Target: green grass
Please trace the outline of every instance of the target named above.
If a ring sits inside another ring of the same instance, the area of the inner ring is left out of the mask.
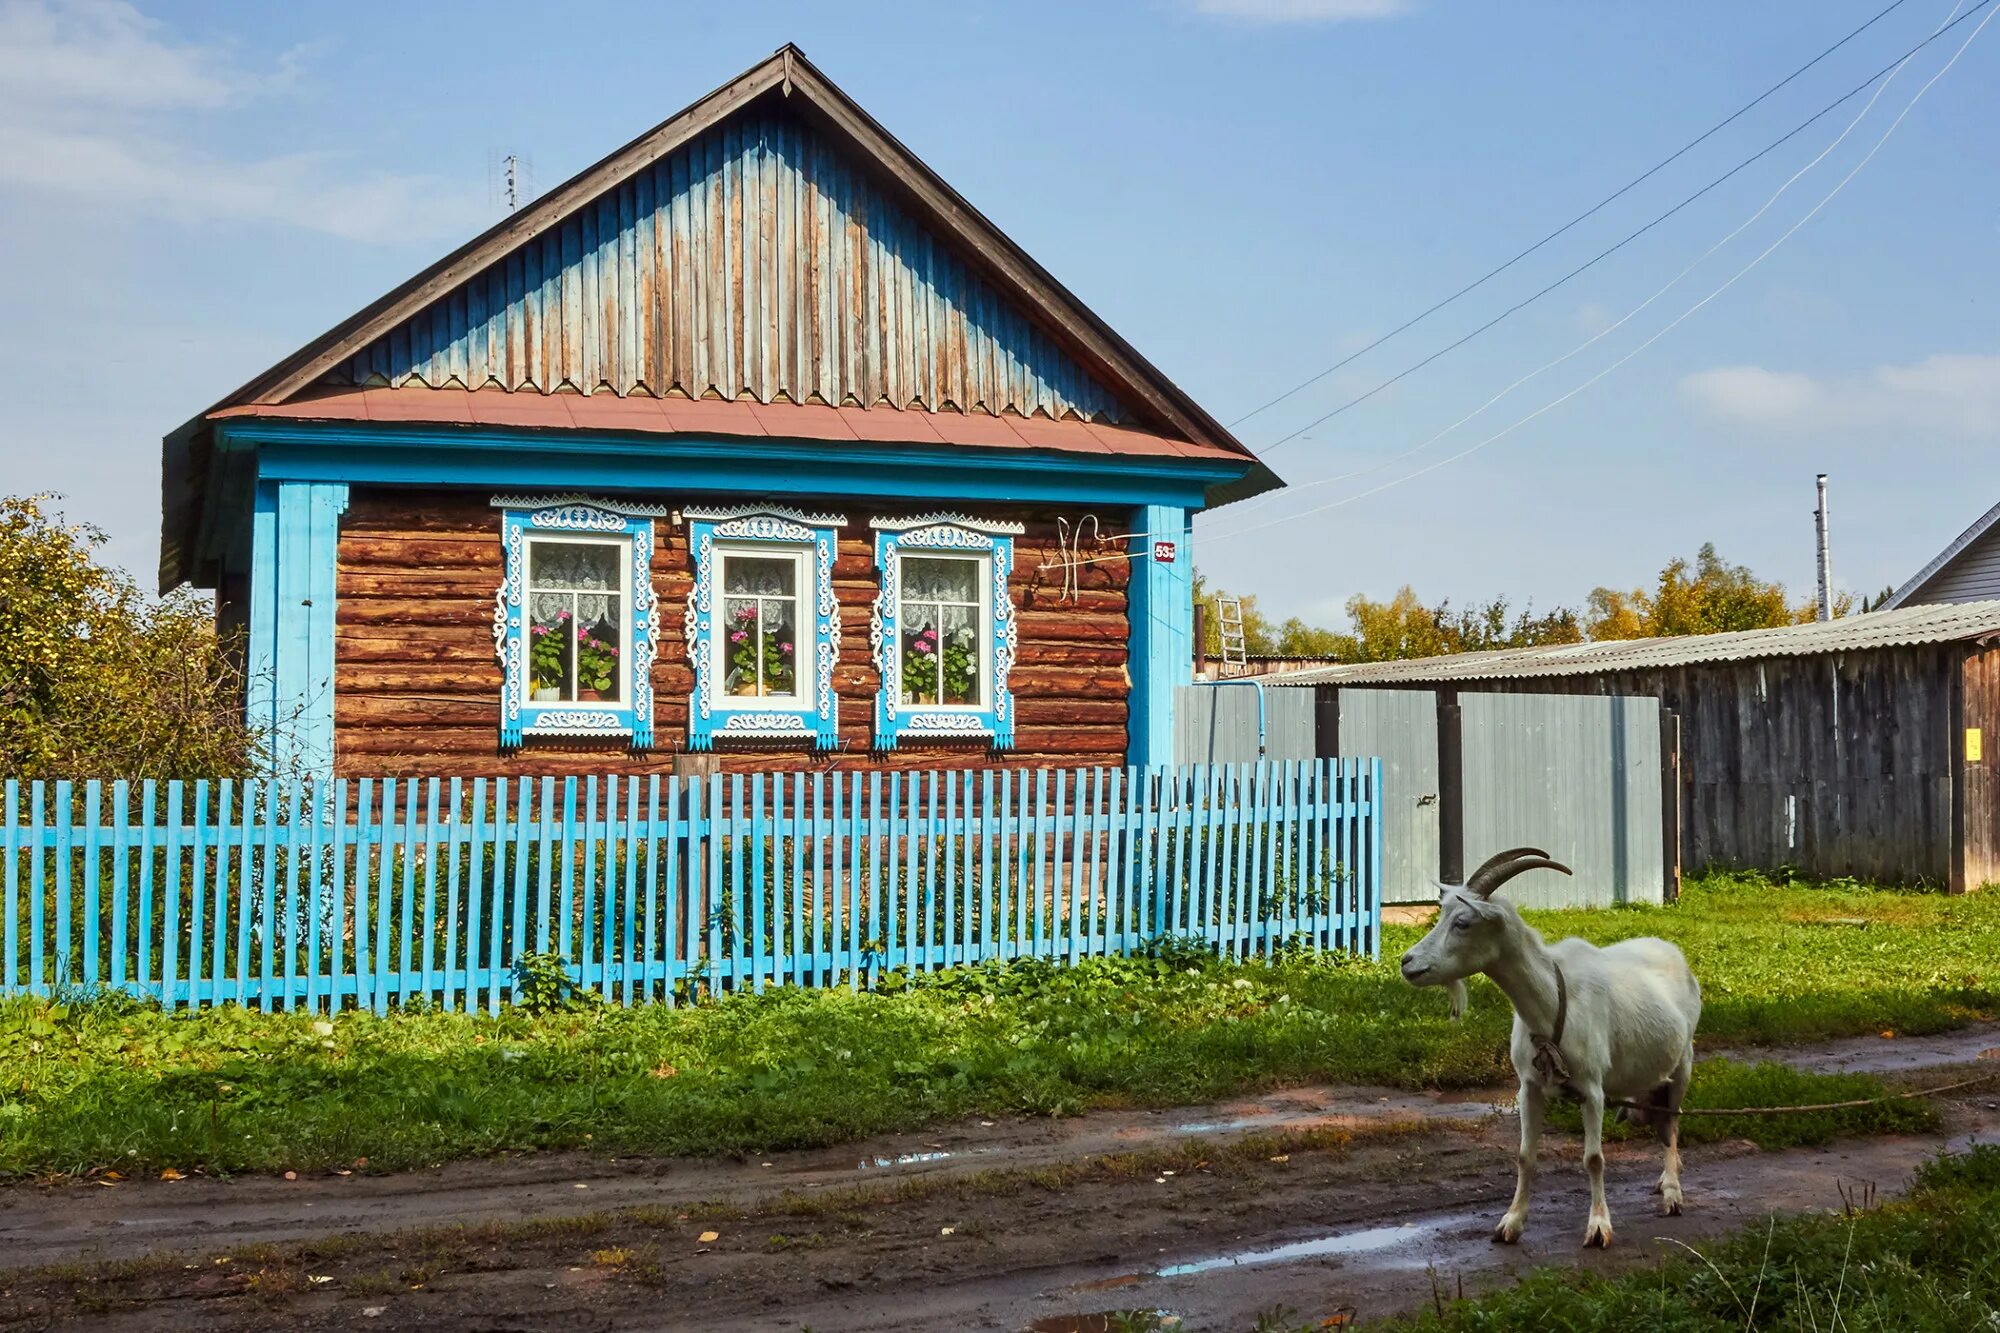
[[[1183,1104],[1307,1080],[1459,1088],[1507,1082],[1508,1007],[1491,985],[1476,981],[1467,1022],[1450,1024],[1443,993],[1407,988],[1393,961],[1420,931],[1385,929],[1382,962],[1299,959],[1237,967],[1170,957],[972,969],[889,994],[779,990],[692,1008],[603,1009],[545,1015],[342,1014],[323,1035],[310,1018],[220,1010],[176,1017],[128,1006],[0,1003],[0,1174],[77,1173],[96,1167],[225,1171],[409,1166],[508,1150],[575,1148],[668,1154],[812,1146],[973,1113],[1069,1114],[1093,1106]],[[1702,1039],[1777,1044],[1890,1029],[1914,1035],[2000,1014],[2000,894],[1959,899],[1718,879],[1692,885],[1677,907],[1534,915],[1544,932],[1608,940],[1652,932],[1681,942],[1707,992]],[[1786,1099],[1762,1084],[1746,1091],[1750,1103]]]
[[[1483,1333],[1487,1330],[1536,1329],[1613,1333],[1642,1328],[1661,1333],[1736,1333],[1745,1329],[1917,1333],[1955,1333],[1994,1328],[2000,1303],[2000,1146],[1982,1145],[1961,1156],[1940,1158],[1921,1171],[1910,1195],[1899,1203],[1848,1216],[1808,1216],[1776,1221],[1644,1271],[1607,1279],[1563,1267],[1538,1269],[1513,1288],[1381,1327],[1409,1333]]]

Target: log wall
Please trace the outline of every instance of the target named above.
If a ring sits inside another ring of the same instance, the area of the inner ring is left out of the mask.
[[[684,529],[655,521],[655,747],[637,755],[613,741],[533,739],[516,752],[501,751],[497,738],[503,678],[492,640],[493,601],[503,573],[499,515],[484,493],[356,489],[341,526],[337,588],[335,706],[336,768],[342,775],[471,775],[667,771],[685,746],[692,676],[681,623],[693,573]],[[963,506],[969,515],[1024,521],[1010,586],[1019,626],[1019,655],[1009,681],[1018,713],[1014,749],[996,757],[974,743],[911,743],[887,755],[872,752],[873,705],[879,677],[869,649],[870,618],[878,586],[870,518],[909,510],[849,503],[833,578],[842,613],[839,694],[841,750],[814,752],[800,744],[739,742],[720,752],[725,770],[898,767],[1029,766],[1123,763],[1127,747],[1128,670],[1127,563],[1115,560],[1081,568],[1075,600],[1063,600],[1060,572],[1037,567],[1055,558],[1055,511]]]

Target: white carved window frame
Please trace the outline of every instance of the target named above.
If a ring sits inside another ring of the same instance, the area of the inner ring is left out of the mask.
[[[496,653],[504,671],[499,737],[504,748],[518,747],[533,736],[627,737],[633,749],[649,748],[653,733],[653,696],[651,681],[657,606],[652,583],[653,517],[663,510],[573,495],[545,497],[495,496],[491,504],[502,511],[503,580],[496,594],[493,627]],[[528,550],[533,541],[546,538],[622,546],[626,576],[620,667],[621,697],[615,701],[535,702],[532,697],[528,664]]]
[[[879,750],[892,750],[908,739],[985,739],[994,750],[1010,749],[1014,743],[1015,709],[1008,681],[1018,653],[1018,626],[1009,589],[1014,559],[1014,538],[1025,531],[1020,523],[979,519],[953,514],[932,514],[906,518],[872,519],[880,584],[871,621],[871,650],[881,677],[876,697],[874,743]],[[983,674],[982,699],[978,704],[910,704],[902,701],[901,560],[929,555],[977,557],[982,564],[983,628],[988,668]]]
[[[838,695],[835,678],[840,648],[840,612],[833,586],[833,568],[845,515],[810,514],[779,507],[753,505],[721,508],[696,506],[685,509],[694,576],[684,619],[684,641],[696,682],[690,697],[689,749],[711,750],[719,739],[804,740],[819,750],[838,748]],[[724,600],[721,565],[729,554],[765,557],[792,553],[800,562],[795,678],[803,687],[795,698],[724,695]]]

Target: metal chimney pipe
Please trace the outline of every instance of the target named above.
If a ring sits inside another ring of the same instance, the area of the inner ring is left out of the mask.
[[[1820,472],[1817,476],[1817,505],[1815,513],[1817,548],[1817,621],[1830,621],[1833,617],[1831,578],[1829,520],[1827,495],[1828,489],[1828,475]]]

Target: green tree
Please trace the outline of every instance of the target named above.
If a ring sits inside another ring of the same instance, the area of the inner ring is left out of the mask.
[[[1811,621],[1817,610],[1811,597],[1794,606],[1782,584],[1758,579],[1747,566],[1723,562],[1712,543],[1703,544],[1693,564],[1676,556],[1662,571],[1653,590],[1622,591],[1606,587],[1595,588],[1588,601],[1584,627],[1593,641],[1695,635],[1775,627]],[[1850,594],[1841,594],[1833,608],[1836,615],[1845,615],[1854,605]]]
[[[1514,613],[1504,596],[1483,604],[1454,609],[1448,601],[1427,607],[1407,584],[1388,602],[1378,602],[1360,594],[1349,599],[1346,608],[1354,628],[1345,646],[1343,661],[1378,661],[1582,641],[1582,628],[1576,613],[1563,608],[1537,617],[1530,606]]]
[[[50,508],[52,496],[0,497],[0,777],[160,778],[229,776],[244,771],[254,757],[254,740],[244,724],[238,676],[203,601],[186,591],[159,601],[144,597],[126,575],[97,563],[96,553],[106,536],[93,526],[64,523]]]

